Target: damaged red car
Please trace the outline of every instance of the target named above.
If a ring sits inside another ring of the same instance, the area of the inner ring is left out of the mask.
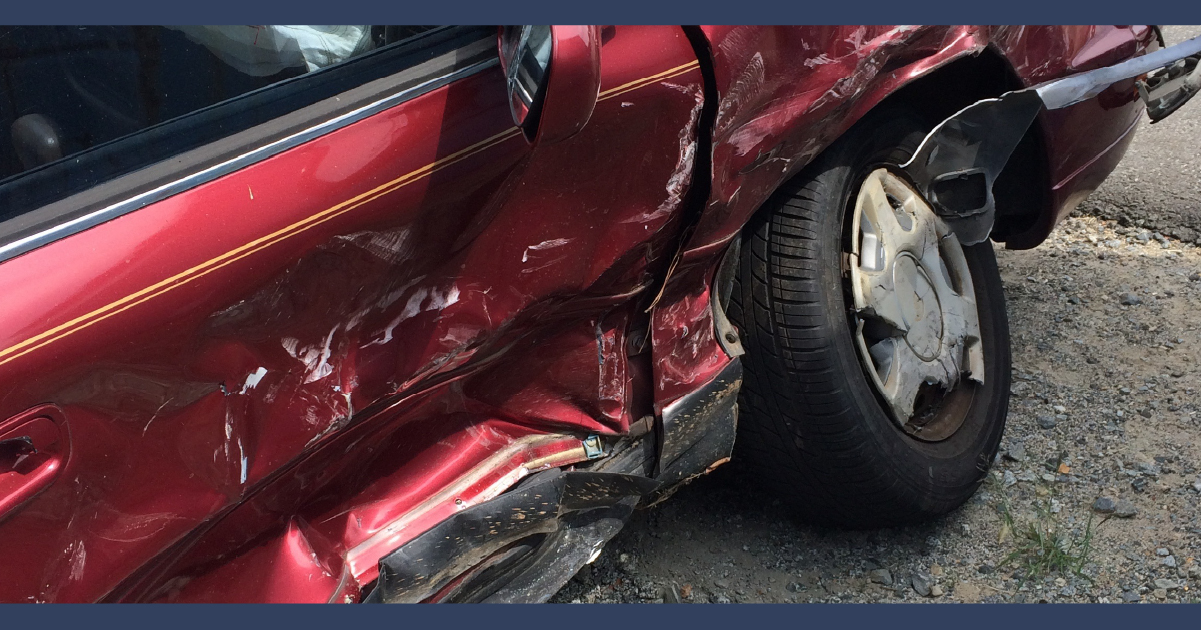
[[[1197,40],[1167,48],[1152,26],[989,27],[937,26],[93,27],[0,28],[0,117],[0,323],[0,600],[12,602],[500,602],[545,600],[598,553],[636,507],[668,498],[673,489],[736,456],[810,519],[859,528],[936,518],[964,502],[984,480],[1004,429],[1011,375],[1005,304],[992,244],[1031,249],[1116,166],[1144,112],[1162,119],[1197,91]]]

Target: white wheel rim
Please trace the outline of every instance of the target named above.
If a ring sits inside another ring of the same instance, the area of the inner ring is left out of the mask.
[[[913,417],[915,402],[923,386],[937,386],[950,393],[964,377],[983,384],[985,376],[976,297],[963,249],[955,235],[913,188],[886,168],[880,168],[867,175],[856,197],[851,234],[850,275],[857,326],[853,332],[860,356],[875,387],[884,399],[895,422],[904,429]]]

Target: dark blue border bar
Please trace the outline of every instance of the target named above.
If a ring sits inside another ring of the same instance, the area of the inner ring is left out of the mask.
[[[457,0],[442,2],[415,2],[411,0],[108,0],[63,0],[27,1],[11,0],[5,3],[0,22],[12,24],[287,23],[393,23],[426,24],[578,23],[647,24],[690,23],[729,24],[835,24],[867,22],[883,24],[920,23],[1044,24],[1123,23],[1198,24],[1201,20],[1201,3],[1194,0],[1160,0],[1156,2],[1136,2],[1129,0],[850,0],[591,0]]]
[[[462,605],[443,606],[237,605],[0,605],[0,617],[7,628],[60,627],[85,628],[169,628],[173,630],[211,630],[256,629],[423,628],[434,630],[453,628],[491,629],[512,627],[581,630],[625,630],[633,628],[714,630],[862,628],[961,628],[975,630],[997,629],[1147,627],[1171,624],[1175,627],[1195,627],[1199,608],[1187,605],[1032,605],[876,604],[854,605],[821,604],[725,605],[593,605],[514,606]]]

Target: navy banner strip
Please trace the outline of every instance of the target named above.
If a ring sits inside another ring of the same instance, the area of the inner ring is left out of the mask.
[[[1194,0],[1160,0],[1156,2],[1132,2],[1128,0],[1010,0],[998,1],[960,0],[856,0],[849,2],[820,0],[605,0],[590,2],[555,0],[455,0],[451,2],[413,2],[409,0],[210,0],[199,2],[148,0],[51,0],[24,2],[14,0],[5,3],[0,22],[11,24],[196,24],[200,23],[241,24],[287,23],[342,24],[356,23],[459,24],[576,23],[644,24],[704,23],[713,24],[838,24],[867,22],[883,24],[930,23],[1050,24],[1119,23],[1198,24],[1201,20],[1201,3]]]
[[[2,605],[0,615],[6,628],[64,627],[83,628],[170,628],[174,630],[231,630],[245,628],[329,629],[334,628],[568,628],[572,630],[631,630],[637,628],[704,630],[823,628],[915,628],[1028,629],[1041,628],[1196,627],[1197,607],[1184,605],[901,605],[895,604],[829,605],[813,604],[735,605],[594,605],[502,606],[474,605],[427,606],[415,605],[317,606],[277,605]]]

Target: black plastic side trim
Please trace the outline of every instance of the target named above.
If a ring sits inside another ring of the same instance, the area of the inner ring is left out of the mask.
[[[415,603],[430,600],[440,601],[539,602],[549,598],[624,524],[638,499],[655,491],[660,484],[646,477],[616,473],[553,470],[542,473],[509,492],[455,514],[381,559],[379,564],[380,578],[363,603]]]
[[[731,456],[736,436],[737,420],[737,400],[742,381],[742,362],[736,356],[713,380],[664,409],[662,416],[659,470],[656,479],[668,486],[705,473]]]

